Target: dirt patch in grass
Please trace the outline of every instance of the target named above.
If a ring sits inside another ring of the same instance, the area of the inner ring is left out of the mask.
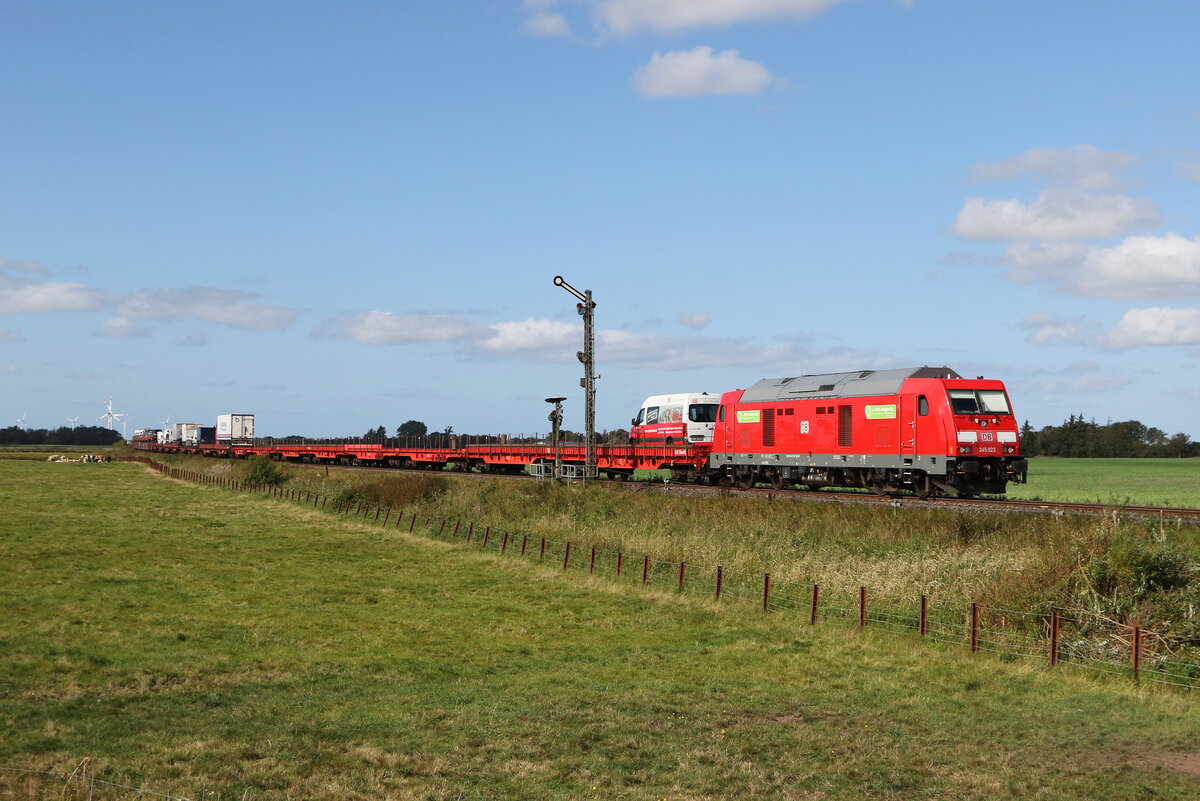
[[[1189,776],[1200,777],[1200,752],[1185,753],[1175,752],[1166,752],[1146,756],[1139,760],[1139,764],[1150,767],[1163,767]]]

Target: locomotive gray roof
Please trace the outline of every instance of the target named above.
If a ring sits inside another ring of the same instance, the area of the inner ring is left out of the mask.
[[[766,402],[801,399],[862,397],[867,396],[897,394],[904,380],[911,378],[962,378],[958,373],[947,367],[925,367],[871,371],[871,370],[761,380],[744,391],[741,402]]]

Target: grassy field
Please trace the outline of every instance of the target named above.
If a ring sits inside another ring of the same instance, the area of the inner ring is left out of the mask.
[[[839,625],[803,626],[794,618],[637,590],[359,524],[272,500],[168,481],[135,465],[58,465],[0,462],[0,565],[0,767],[73,769],[85,756],[98,779],[196,799],[313,798],[529,799],[920,798],[1190,799],[1200,792],[1197,699],[995,659]],[[131,792],[0,771],[0,798],[133,798]]]
[[[1169,506],[1187,508],[1200,508],[1200,459],[1097,459],[1040,457],[1030,460],[1029,483],[1024,485],[1010,485],[1007,494],[1009,498],[1072,502],[1092,502],[1119,506],[1126,505]]]

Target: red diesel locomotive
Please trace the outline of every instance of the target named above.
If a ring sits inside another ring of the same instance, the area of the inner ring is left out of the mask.
[[[744,487],[766,482],[779,489],[799,485],[815,489],[826,486],[859,487],[881,492],[905,489],[926,497],[938,491],[959,495],[1005,492],[1007,482],[1024,483],[1028,464],[1021,455],[1017,423],[1002,381],[964,378],[945,366],[803,376],[762,380],[749,388],[723,394],[705,476]]]

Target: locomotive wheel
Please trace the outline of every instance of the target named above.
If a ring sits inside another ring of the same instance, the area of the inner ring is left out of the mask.
[[[789,485],[789,483],[785,476],[779,471],[773,471],[770,476],[770,482],[773,489],[778,490],[785,490]]]
[[[740,489],[749,489],[753,487],[755,483],[755,476],[754,472],[750,467],[736,470],[734,478],[734,482]]]

